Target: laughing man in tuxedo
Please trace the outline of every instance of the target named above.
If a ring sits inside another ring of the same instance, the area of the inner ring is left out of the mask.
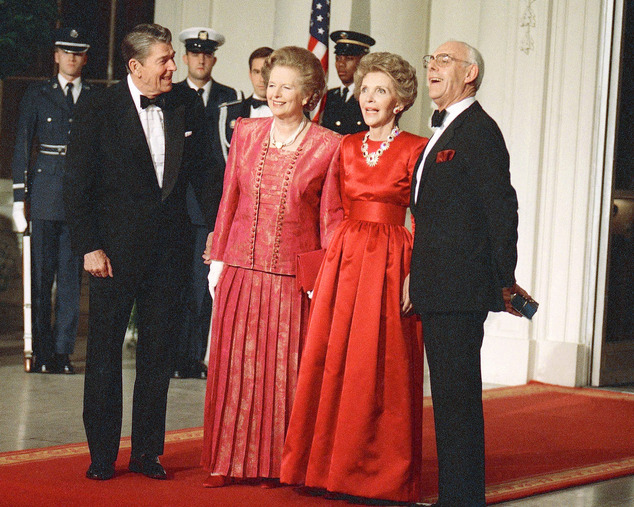
[[[64,183],[64,201],[74,249],[83,256],[85,270],[90,273],[90,308],[84,398],[84,421],[92,462],[86,474],[89,479],[104,480],[113,478],[122,424],[122,345],[130,313],[135,299],[138,312],[138,344],[133,402],[130,470],[155,479],[165,479],[167,474],[157,458],[163,453],[167,394],[171,370],[171,342],[177,321],[171,317],[185,279],[185,270],[191,254],[185,195],[189,181],[196,180],[195,188],[202,189],[209,170],[202,103],[193,90],[172,90],[172,74],[176,69],[170,31],[161,25],[136,26],[124,39],[121,49],[128,72],[127,78],[97,96],[83,108],[79,107],[71,137]],[[212,198],[205,198],[201,189],[198,197],[211,227],[214,222]]]
[[[514,274],[517,257],[517,198],[510,181],[509,156],[500,129],[474,98],[484,74],[484,63],[479,52],[465,43],[450,41],[440,46],[435,53],[424,57],[430,97],[438,108],[432,120],[435,132],[418,162],[412,186],[412,210],[416,224],[410,276],[409,294],[415,309],[421,316],[430,375],[435,422],[439,472],[439,505],[457,507],[485,506],[484,453],[484,430],[480,352],[484,334],[483,325],[489,311],[506,311],[519,315],[510,305],[511,294],[517,292],[528,296],[516,283]]]

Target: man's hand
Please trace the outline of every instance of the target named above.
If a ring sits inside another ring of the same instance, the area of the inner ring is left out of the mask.
[[[18,201],[13,203],[12,217],[14,222],[15,230],[20,233],[23,233],[26,229],[28,224],[27,223],[24,211],[24,201]]]
[[[213,231],[208,234],[208,236],[206,242],[205,250],[202,256],[203,260],[204,260],[204,264],[210,265],[211,263],[211,259],[210,255],[213,237]]]
[[[110,260],[103,250],[99,249],[88,253],[84,255],[84,269],[93,276],[102,278],[113,277],[113,271]]]
[[[511,302],[511,296],[516,293],[517,293],[529,300],[530,296],[523,288],[521,288],[516,282],[512,287],[508,288],[503,288],[502,292],[505,305],[505,311],[519,317],[523,317],[520,313],[512,307]]]

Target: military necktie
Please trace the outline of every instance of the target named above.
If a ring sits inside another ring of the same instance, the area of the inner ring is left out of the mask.
[[[74,86],[72,82],[67,82],[66,102],[70,111],[72,112],[74,108],[74,100],[72,91]]]

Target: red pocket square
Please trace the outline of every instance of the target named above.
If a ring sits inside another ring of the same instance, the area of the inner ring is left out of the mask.
[[[438,163],[447,162],[452,160],[455,154],[455,150],[445,150],[437,153],[436,159],[436,163]]]

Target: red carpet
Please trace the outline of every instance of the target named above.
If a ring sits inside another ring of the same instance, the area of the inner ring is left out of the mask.
[[[525,386],[488,390],[484,392],[487,462],[487,501],[494,503],[634,473],[634,439],[632,428],[634,417],[634,395],[587,389],[575,389],[531,383]],[[89,481],[83,476],[90,461],[86,443],[0,454],[0,505],[70,505],[199,506],[314,506],[319,507],[348,505],[349,501],[333,500],[301,495],[292,487],[265,489],[255,486],[239,485],[216,489],[204,489],[201,485],[206,473],[198,466],[202,429],[171,431],[167,437],[165,454],[161,459],[172,480],[156,481],[126,471],[129,454],[129,439],[123,439],[115,478],[105,482]],[[425,501],[434,501],[437,480],[431,402],[426,398],[424,435],[425,455]]]

